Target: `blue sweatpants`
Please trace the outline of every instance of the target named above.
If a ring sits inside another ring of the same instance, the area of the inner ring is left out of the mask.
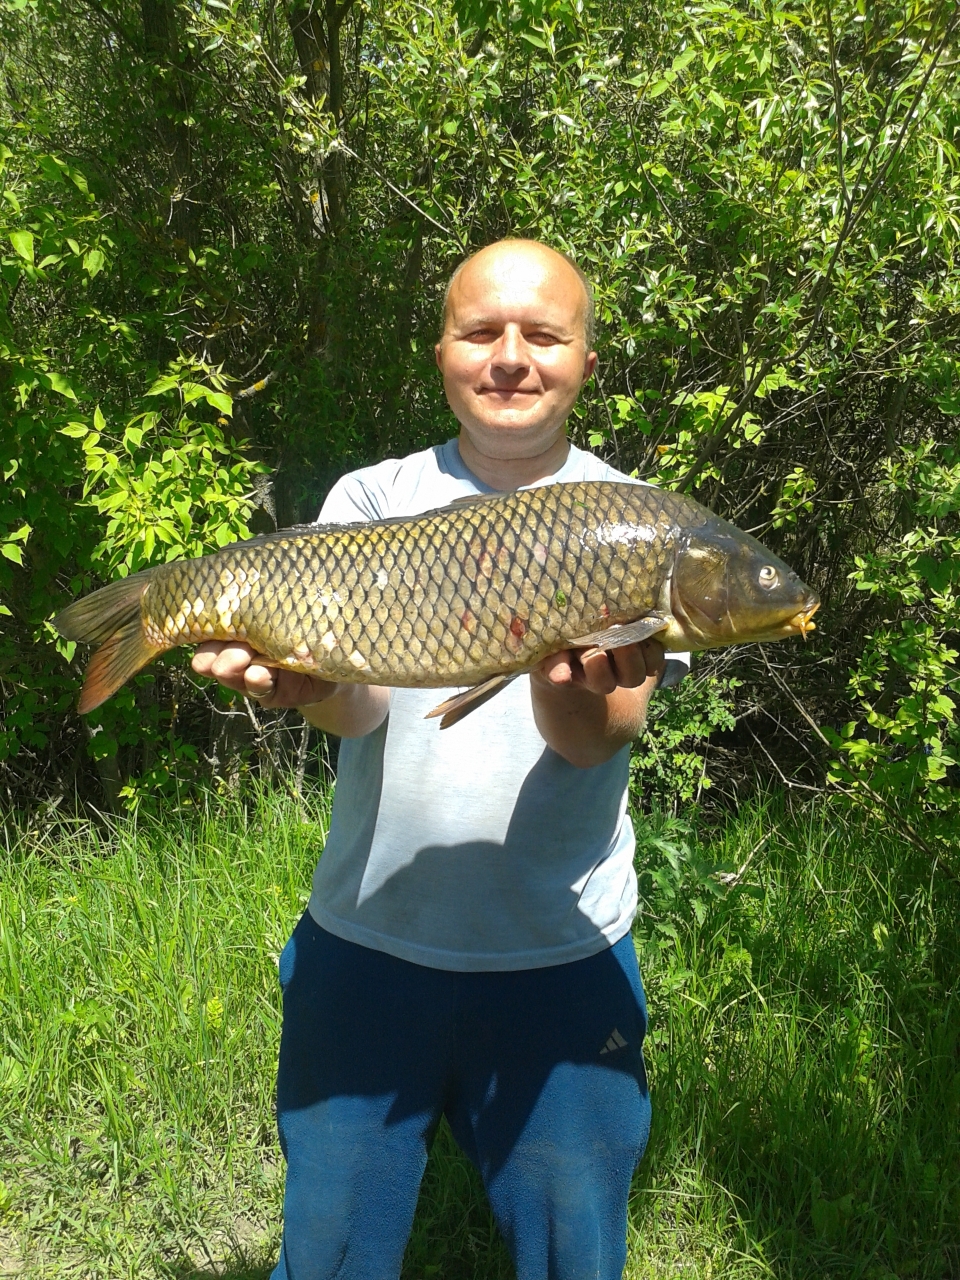
[[[457,1141],[479,1170],[520,1280],[620,1280],[626,1259],[626,1208],[631,1176],[647,1142],[651,1114],[641,1045],[647,1024],[644,997],[631,937],[581,962],[514,972],[454,972],[419,966],[331,936],[305,913],[279,959],[284,1011],[278,1081],[278,1123],[287,1168],[282,1254],[271,1280],[397,1280],[432,1136],[444,1114]]]

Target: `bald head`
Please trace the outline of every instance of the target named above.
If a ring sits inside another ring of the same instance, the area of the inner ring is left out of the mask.
[[[448,401],[461,426],[460,449],[464,462],[489,483],[514,485],[554,472],[567,454],[565,424],[584,382],[592,375],[597,360],[588,340],[592,309],[590,290],[578,269],[563,255],[534,241],[508,240],[491,245],[469,258],[454,275],[447,292],[443,334],[435,349]]]
[[[595,312],[592,286],[583,272],[570,257],[538,241],[523,239],[504,239],[483,248],[460,263],[449,280],[445,293],[443,317],[446,331],[457,292],[465,284],[471,283],[470,277],[476,275],[485,282],[491,275],[514,281],[543,281],[552,278],[551,283],[572,290],[585,347],[591,348],[595,334]]]

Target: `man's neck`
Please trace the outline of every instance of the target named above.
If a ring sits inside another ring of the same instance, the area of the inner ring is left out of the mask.
[[[545,451],[532,457],[510,458],[492,457],[480,452],[465,431],[461,430],[458,440],[458,446],[463,464],[482,482],[499,491],[510,491],[553,475],[563,466],[569,453],[569,442],[564,435],[559,436]]]

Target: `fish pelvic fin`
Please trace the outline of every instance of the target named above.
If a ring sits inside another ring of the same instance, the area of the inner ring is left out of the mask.
[[[115,582],[72,604],[54,619],[53,624],[65,639],[100,645],[88,665],[78,707],[80,713],[85,714],[98,707],[163,650],[149,642],[144,634],[140,610],[140,601],[152,574],[146,571]]]
[[[446,700],[428,713],[424,718],[432,718],[441,717],[440,728],[445,729],[454,725],[498,693],[516,677],[512,675],[497,674],[460,694]]]

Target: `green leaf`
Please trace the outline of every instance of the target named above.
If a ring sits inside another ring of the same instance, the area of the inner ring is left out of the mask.
[[[697,57],[699,52],[696,48],[689,48],[677,56],[673,61],[671,68],[672,72],[678,73]]]
[[[661,79],[654,84],[648,91],[646,96],[650,99],[654,99],[660,96],[671,87],[669,79]]]
[[[26,1073],[21,1063],[10,1056],[4,1055],[0,1060],[0,1088],[11,1093],[16,1092],[26,1078]]]
[[[152,385],[145,393],[146,396],[155,396],[165,394],[171,390],[178,388],[180,384],[179,379],[175,376],[167,375],[159,378]]]
[[[0,545],[0,552],[4,557],[22,567],[23,561],[22,550],[20,546],[14,543],[5,542]]]
[[[208,388],[203,388],[203,398],[213,407],[217,409],[223,414],[228,416],[232,416],[233,407],[232,398],[230,395],[212,390]]]
[[[10,233],[9,238],[12,246],[21,259],[33,265],[35,260],[33,233],[27,230],[18,230]]]
[[[45,376],[49,383],[52,390],[63,396],[76,402],[77,397],[71,385],[63,375],[54,371],[50,371]]]
[[[59,428],[59,433],[74,439],[83,439],[88,435],[89,429],[85,424],[78,422],[69,422],[65,427]]]
[[[52,182],[61,182],[64,176],[62,162],[58,162],[55,157],[48,155],[38,157],[39,165],[47,179]]]
[[[95,277],[103,268],[105,261],[105,257],[101,250],[97,249],[91,249],[84,255],[83,262],[83,267],[91,278]]]

